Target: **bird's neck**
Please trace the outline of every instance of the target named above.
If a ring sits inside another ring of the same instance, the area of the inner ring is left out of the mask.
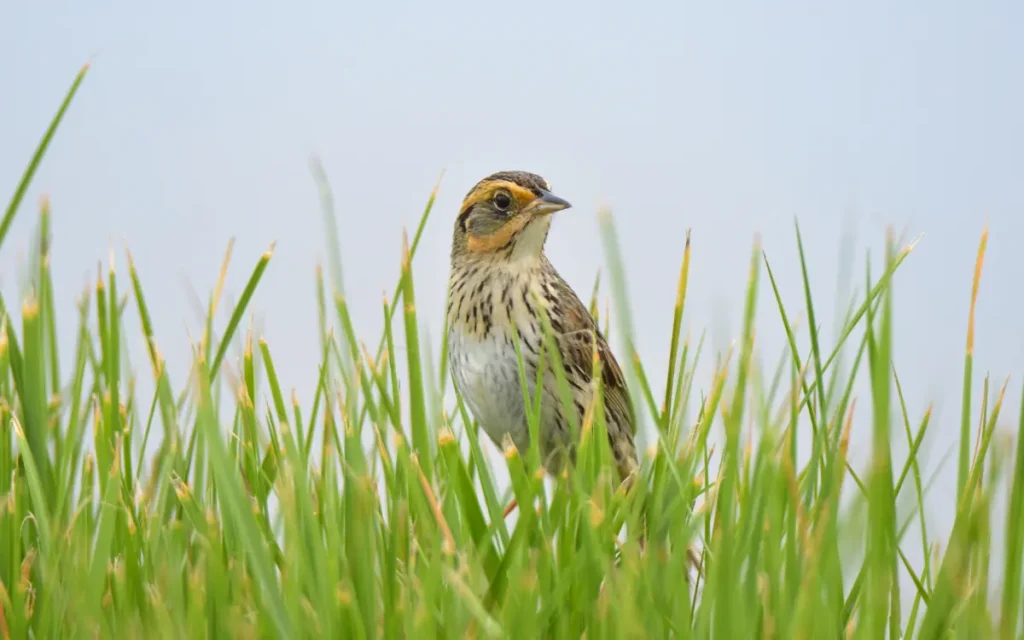
[[[539,264],[543,256],[543,250],[550,227],[551,217],[547,215],[532,219],[515,238],[509,256],[510,262],[523,262],[527,264]]]
[[[506,251],[485,255],[465,255],[453,257],[451,268],[453,277],[464,277],[513,278],[524,277],[543,272],[547,263],[547,257],[542,253],[537,256],[518,256],[513,260],[511,253]]]

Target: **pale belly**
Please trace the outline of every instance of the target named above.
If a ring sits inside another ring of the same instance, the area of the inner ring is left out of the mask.
[[[493,332],[483,338],[475,338],[453,330],[449,335],[449,355],[452,374],[459,391],[467,407],[493,442],[500,447],[507,434],[517,448],[524,452],[529,444],[529,433],[515,347]],[[528,380],[531,395],[533,383]]]

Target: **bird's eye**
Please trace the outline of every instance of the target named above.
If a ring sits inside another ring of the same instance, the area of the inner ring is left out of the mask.
[[[505,211],[510,207],[511,203],[511,199],[507,193],[500,192],[494,196],[494,203],[496,207],[500,210]]]

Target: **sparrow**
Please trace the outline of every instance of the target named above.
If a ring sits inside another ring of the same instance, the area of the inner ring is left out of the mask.
[[[542,386],[538,435],[543,465],[554,476],[575,460],[580,428],[595,391],[595,351],[603,394],[606,434],[621,482],[636,476],[640,467],[634,439],[635,421],[629,394],[620,366],[589,311],[545,255],[544,248],[554,214],[571,207],[569,202],[553,193],[550,184],[540,176],[524,171],[500,171],[479,181],[464,198],[454,224],[447,315],[450,373],[461,397],[484,432],[501,449],[509,442],[522,452],[531,444],[515,342],[519,342],[530,399],[536,398],[537,371],[547,342],[541,312],[548,317],[572,399],[567,410],[548,356]]]

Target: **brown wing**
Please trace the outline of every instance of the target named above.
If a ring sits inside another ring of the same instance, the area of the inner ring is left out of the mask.
[[[592,376],[593,339],[597,341],[597,351],[601,366],[601,374],[609,441],[621,473],[625,476],[636,467],[636,455],[634,441],[636,425],[629,393],[623,373],[608,344],[589,312],[565,281],[552,270],[553,277],[548,286],[557,302],[551,315],[552,328],[558,339],[565,369],[574,371],[579,379],[590,380]]]

